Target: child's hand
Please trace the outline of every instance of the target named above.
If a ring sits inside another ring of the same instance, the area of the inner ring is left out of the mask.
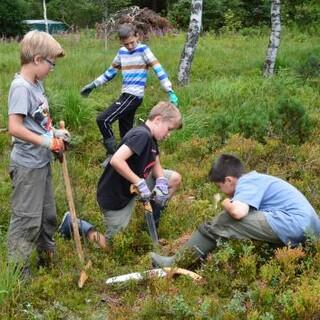
[[[50,150],[55,153],[59,154],[58,155],[62,154],[65,148],[64,147],[64,143],[62,139],[58,138],[52,138],[51,141],[50,146]]]
[[[156,179],[156,184],[153,190],[152,189],[152,193],[154,196],[154,201],[163,207],[165,206],[169,198],[168,181],[168,179],[164,177],[160,177]]]
[[[71,139],[71,136],[69,131],[65,129],[54,129],[54,136],[55,138],[59,138],[63,140],[65,142],[70,143]]]
[[[179,100],[174,91],[170,91],[168,92],[169,100],[169,101],[177,107],[178,107]]]
[[[145,201],[149,201],[151,196],[151,192],[148,187],[146,181],[144,179],[140,179],[138,183],[135,184],[139,191],[139,195],[141,199]]]
[[[92,90],[96,88],[96,86],[94,82],[92,82],[88,84],[81,89],[80,93],[81,95],[86,97],[90,95],[88,94],[90,94]]]
[[[64,149],[64,143],[62,139],[49,136],[45,135],[43,135],[43,142],[42,140],[41,146],[42,146],[50,150],[55,153],[59,154],[63,153]]]

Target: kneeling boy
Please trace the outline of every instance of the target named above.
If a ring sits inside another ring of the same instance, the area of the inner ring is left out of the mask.
[[[131,218],[135,202],[135,196],[130,191],[130,185],[133,184],[137,186],[142,199],[150,200],[152,192],[156,197],[151,201],[154,217],[157,227],[159,224],[160,217],[166,203],[180,185],[181,177],[179,173],[169,170],[164,170],[160,164],[159,153],[157,142],[162,140],[169,136],[172,130],[181,128],[182,124],[182,118],[179,110],[172,104],[168,102],[159,102],[150,112],[148,119],[144,124],[132,129],[126,134],[121,142],[120,146],[107,165],[99,181],[97,191],[97,200],[104,215],[106,230],[106,236],[107,240],[112,238],[118,232],[127,227]]]

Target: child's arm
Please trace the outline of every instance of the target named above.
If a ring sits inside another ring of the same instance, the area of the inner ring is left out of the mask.
[[[155,164],[152,170],[153,177],[157,178],[162,177],[164,176],[163,169],[161,165],[159,156],[157,156],[156,159]]]
[[[117,74],[118,70],[121,68],[121,64],[119,56],[119,52],[114,59],[110,67],[101,75],[93,81],[85,86],[81,89],[80,94],[84,96],[88,96],[91,92],[94,89],[113,79]]]
[[[9,132],[12,136],[30,143],[37,145],[41,145],[43,141],[43,137],[39,135],[34,133],[26,128],[23,124],[24,116],[21,114],[10,114],[9,117],[8,124],[8,128]]]
[[[123,144],[116,152],[112,157],[112,158],[110,162],[111,166],[122,176],[129,181],[134,184],[136,184],[142,179],[134,173],[130,168],[126,160],[130,158],[133,154],[133,152],[127,145]]]
[[[170,81],[166,72],[158,60],[154,55],[148,46],[144,52],[145,59],[148,65],[150,65],[153,69],[160,82],[161,85],[167,93],[168,93],[170,102],[178,106],[178,98],[172,88],[172,84]]]
[[[29,130],[23,125],[24,115],[20,114],[10,114],[8,122],[8,129],[10,134],[14,137],[33,144],[35,145],[39,145],[46,148],[50,149],[51,151],[59,153],[59,152],[63,151],[64,147],[63,141],[60,139],[47,136],[43,136],[36,134]]]
[[[237,220],[240,220],[247,215],[248,215],[249,211],[249,205],[238,200],[232,201],[228,198],[227,198],[223,200],[221,206],[222,204],[223,209],[232,217]]]

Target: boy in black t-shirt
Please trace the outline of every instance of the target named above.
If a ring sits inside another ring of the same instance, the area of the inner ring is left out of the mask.
[[[135,196],[130,193],[130,185],[133,184],[137,186],[142,199],[150,199],[152,192],[156,196],[151,202],[156,225],[159,225],[160,216],[166,203],[180,185],[181,177],[179,173],[169,170],[163,170],[159,158],[159,152],[157,142],[162,140],[169,136],[171,131],[182,127],[182,118],[179,110],[172,104],[168,102],[160,102],[153,107],[146,122],[140,126],[132,129],[124,136],[117,151],[111,158],[98,182],[97,195],[97,200],[104,215],[106,228],[106,236],[107,240],[112,238],[115,234],[127,226],[131,217],[135,202]]]

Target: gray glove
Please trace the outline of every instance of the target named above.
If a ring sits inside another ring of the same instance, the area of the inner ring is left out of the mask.
[[[54,136],[55,138],[59,138],[63,140],[65,142],[70,143],[71,140],[71,136],[68,130],[64,129],[54,129]]]
[[[81,89],[80,93],[81,95],[86,97],[90,95],[88,94],[90,94],[92,90],[96,88],[96,86],[94,82],[92,82],[88,84]]]
[[[151,196],[151,191],[150,191],[146,182],[144,179],[140,179],[138,183],[135,184],[139,191],[139,195],[141,199],[141,200],[145,201],[149,201]]]
[[[154,201],[162,207],[164,207],[169,199],[169,194],[168,179],[164,177],[160,177],[156,179],[156,184],[153,190],[152,189],[152,193],[154,196]]]

